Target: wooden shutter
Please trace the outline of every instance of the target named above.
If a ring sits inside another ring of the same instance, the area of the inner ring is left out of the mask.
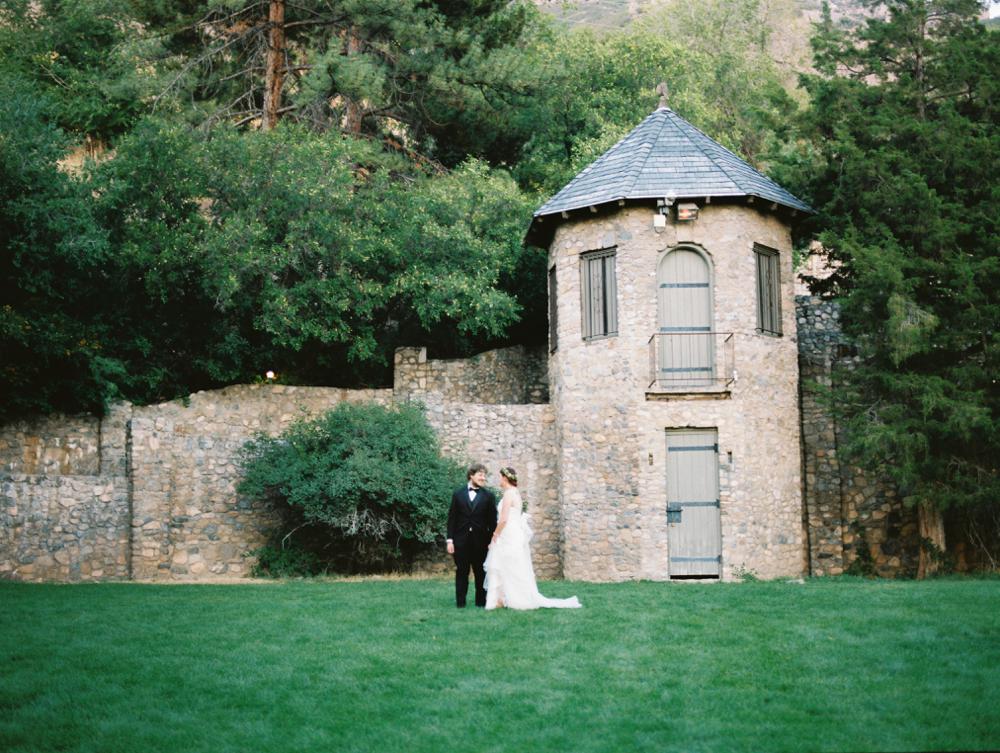
[[[759,331],[777,335],[782,335],[781,317],[780,254],[775,250],[756,244],[754,248],[756,260],[757,284],[757,327]]]
[[[677,386],[705,386],[710,384],[715,376],[713,322],[710,267],[706,259],[693,249],[679,248],[668,253],[661,262],[658,270],[659,292],[659,331],[658,335],[659,379],[666,384]]]
[[[611,249],[588,253],[581,256],[582,322],[582,332],[584,339],[588,339],[617,334],[616,278],[615,263],[615,251]]]
[[[605,334],[613,335],[618,333],[616,297],[616,258],[613,253],[603,257],[603,274],[604,284],[603,288],[605,321]]]

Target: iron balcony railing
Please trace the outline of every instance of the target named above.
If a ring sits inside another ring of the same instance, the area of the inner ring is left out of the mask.
[[[649,340],[650,388],[666,391],[709,390],[728,387],[734,380],[734,334],[730,332],[708,332],[673,331],[656,333]]]

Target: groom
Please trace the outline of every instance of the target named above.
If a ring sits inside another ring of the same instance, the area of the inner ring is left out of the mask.
[[[497,506],[494,494],[485,488],[486,480],[486,468],[481,464],[474,464],[467,471],[467,483],[454,491],[447,521],[447,552],[453,556],[456,566],[455,584],[457,607],[465,608],[469,581],[469,569],[471,565],[475,580],[475,606],[485,607],[486,599],[484,563],[490,541],[497,524]]]

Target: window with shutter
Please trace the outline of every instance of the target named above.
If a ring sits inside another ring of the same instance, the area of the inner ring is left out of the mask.
[[[759,245],[755,245],[754,250],[756,262],[757,306],[757,331],[778,336],[782,335],[781,316],[780,256],[778,251]]]
[[[616,292],[616,270],[615,266],[616,252],[614,248],[581,254],[582,326],[583,339],[590,339],[618,335]]]

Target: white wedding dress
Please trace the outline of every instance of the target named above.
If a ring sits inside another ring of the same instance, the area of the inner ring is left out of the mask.
[[[527,515],[522,514],[522,500],[517,489],[511,486],[504,494],[499,504],[501,515],[505,502],[510,501],[507,521],[499,537],[490,547],[484,566],[486,571],[487,610],[503,606],[518,610],[526,610],[544,607],[557,608],[578,608],[582,606],[576,596],[565,599],[546,598],[538,591],[531,558],[530,543],[532,532],[528,524]]]

